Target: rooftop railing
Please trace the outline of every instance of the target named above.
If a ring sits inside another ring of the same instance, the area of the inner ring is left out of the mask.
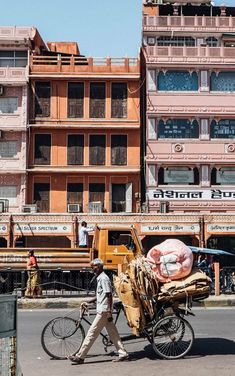
[[[50,72],[59,73],[71,73],[75,72],[80,73],[94,72],[107,73],[109,72],[114,73],[139,73],[139,58],[88,58],[80,56],[63,56],[59,54],[56,56],[30,56],[30,65],[31,73]]]
[[[235,28],[235,17],[230,16],[228,17],[223,17],[215,16],[217,17],[197,16],[151,16],[145,15],[143,18],[143,24],[144,30],[147,28],[153,29],[154,28],[178,28],[176,27],[183,28],[202,28],[207,29],[214,28],[212,29],[219,28],[227,28],[227,32]]]

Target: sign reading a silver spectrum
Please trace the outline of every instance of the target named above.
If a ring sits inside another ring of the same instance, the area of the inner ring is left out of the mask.
[[[200,189],[199,190],[195,189],[148,189],[147,193],[149,200],[208,200],[231,200],[235,199],[235,190],[229,190],[209,189],[204,189],[206,190]]]

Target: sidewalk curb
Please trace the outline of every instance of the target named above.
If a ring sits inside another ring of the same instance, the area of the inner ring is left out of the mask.
[[[21,299],[23,298],[18,299],[18,309],[31,309],[29,310],[38,309],[71,309],[78,308],[81,302],[86,300],[88,297],[79,297],[75,298],[57,298]],[[211,296],[203,301],[195,303],[192,305],[206,308],[227,307],[235,307],[235,295],[221,295],[219,296]]]

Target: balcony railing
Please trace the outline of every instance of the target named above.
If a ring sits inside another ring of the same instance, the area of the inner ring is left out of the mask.
[[[0,79],[1,83],[5,83],[9,82],[12,83],[20,82],[25,83],[27,80],[28,72],[28,68],[16,67],[0,67]]]
[[[30,66],[31,74],[36,73],[46,72],[61,73],[93,73],[139,73],[139,58],[89,58],[73,56],[63,56],[59,55],[57,56],[30,56]]]
[[[172,28],[176,29],[178,28],[182,29],[193,28],[205,29],[204,31],[211,29],[215,30],[216,29],[226,29],[226,33],[232,30],[230,29],[235,29],[235,17],[229,16],[231,17],[221,17],[215,16],[217,17],[197,16],[151,16],[145,15],[143,18],[143,27],[145,31],[164,28],[164,29],[168,28]]]
[[[180,58],[182,62],[186,62],[191,58],[195,58],[202,59],[205,64],[205,58],[208,58],[208,62],[213,62],[214,58],[218,64],[220,58],[223,63],[224,59],[235,60],[235,47],[211,47],[207,46],[205,47],[201,46],[193,47],[187,47],[185,46],[181,47],[163,46],[165,47],[155,46],[146,46],[145,50],[147,57],[147,62],[153,61],[152,58],[154,58],[154,62],[158,61],[162,61],[162,58],[175,58],[174,59]],[[184,60],[181,59],[184,58]]]

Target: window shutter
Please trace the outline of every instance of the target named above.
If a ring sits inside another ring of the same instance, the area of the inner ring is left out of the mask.
[[[49,134],[35,134],[35,139],[34,158],[34,162],[35,164],[44,165],[50,165],[51,155],[51,135]]]
[[[126,212],[130,212],[131,214],[132,210],[132,183],[127,183],[126,186]]]
[[[105,88],[106,88],[105,83],[91,83],[90,86],[90,118],[104,118],[105,116],[105,101],[106,97]]]
[[[84,161],[84,136],[82,135],[73,134],[68,136],[68,146],[67,153],[68,153],[67,157],[68,165],[83,165]]]
[[[36,82],[35,85],[35,116],[48,117],[50,116],[50,105],[51,89],[50,82]]]
[[[126,165],[127,163],[127,136],[125,135],[112,135],[111,138],[111,164],[114,165]]]
[[[156,88],[156,71],[154,70],[148,70],[147,78],[148,80],[148,90],[154,91],[158,90]]]
[[[90,165],[104,165],[105,163],[106,139],[105,135],[92,135],[90,136],[90,140],[89,155]]]
[[[112,97],[111,106],[111,117],[114,118],[123,118],[127,117],[127,83],[112,83],[112,92],[111,99]]]
[[[34,186],[34,201],[37,205],[38,211],[41,212],[49,212],[50,202],[49,203],[50,189],[50,184],[48,183],[35,183]]]
[[[81,118],[83,117],[84,97],[84,83],[69,83],[68,86],[68,117],[71,118]]]

